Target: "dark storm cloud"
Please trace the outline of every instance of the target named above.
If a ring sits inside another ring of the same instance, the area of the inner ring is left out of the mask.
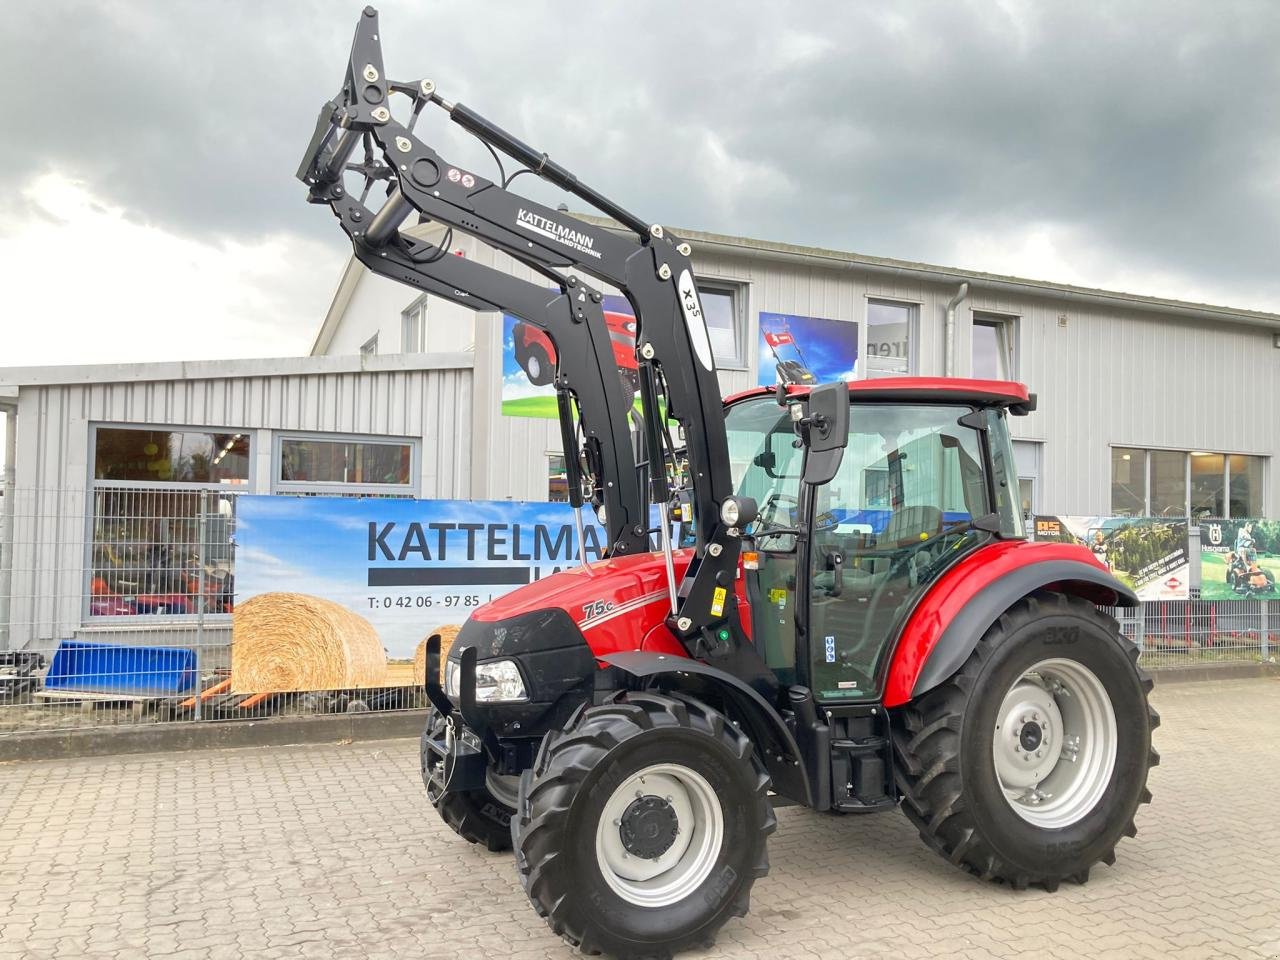
[[[383,3],[381,9],[388,71],[397,78],[433,77],[447,96],[465,100],[652,220],[993,270],[964,256],[966,234],[998,235],[1052,223],[1086,239],[1089,255],[1124,259],[1136,271],[1184,275],[1191,283],[1280,296],[1273,270],[1280,233],[1279,4],[1269,3],[996,4],[562,4]],[[353,2],[28,4],[0,38],[0,72],[9,91],[9,131],[0,148],[12,184],[51,169],[84,178],[102,200],[124,206],[136,217],[184,232],[250,238],[277,231],[340,238],[324,211],[307,208],[292,175],[320,103],[335,91],[359,6]],[[447,131],[447,152],[487,173],[481,152]]]

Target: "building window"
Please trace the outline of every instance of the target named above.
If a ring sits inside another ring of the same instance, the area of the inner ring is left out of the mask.
[[[1116,447],[1111,450],[1112,469],[1111,508],[1113,514],[1127,516],[1191,517],[1195,519],[1261,517],[1264,510],[1262,494],[1263,458],[1244,455],[1225,455],[1217,452],[1152,450]]]
[[[284,435],[279,438],[274,488],[276,493],[294,493],[351,495],[413,495],[416,490],[414,478],[416,446],[412,441],[391,441],[380,438]]]
[[[1016,318],[975,313],[973,318],[972,341],[972,376],[978,379],[1001,380],[1013,380],[1017,377],[1016,356]]]
[[[247,432],[113,427],[96,427],[93,432],[94,469],[86,610],[89,617],[222,615],[231,613],[234,590],[233,534],[236,497],[250,481],[252,442]]]
[[[1111,513],[1120,516],[1142,516],[1146,514],[1146,451],[1138,449],[1112,447],[1112,458]]]
[[[1263,497],[1263,461],[1261,457],[1236,455],[1232,455],[1228,458],[1228,487],[1229,517],[1242,518],[1262,517],[1264,512]]]
[[[1187,454],[1182,452],[1155,450],[1148,453],[1149,512],[1151,516],[1164,517],[1187,516]]]
[[[867,376],[871,378],[909,374],[913,369],[913,343],[918,307],[914,304],[877,300],[869,300],[867,308]]]
[[[192,430],[160,430],[128,428],[98,427],[95,432],[94,481],[120,481],[134,483],[243,484],[249,482],[250,440],[245,433],[215,433]]]
[[[377,355],[378,351],[378,335],[374,334],[371,338],[362,345],[360,349],[360,353],[361,357],[369,357]]]
[[[401,329],[402,333],[401,348],[402,353],[411,354],[422,353],[426,351],[425,338],[427,315],[427,297],[424,295],[416,300],[412,305],[402,312],[401,319]],[[373,352],[376,352],[376,344]]]
[[[698,279],[697,284],[714,358],[718,366],[724,368],[744,369],[748,366],[746,344],[746,290],[744,285],[722,281]]]
[[[565,457],[561,454],[548,454],[548,501],[553,502],[569,502],[569,491]]]

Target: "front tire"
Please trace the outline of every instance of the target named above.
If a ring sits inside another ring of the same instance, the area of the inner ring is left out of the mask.
[[[620,958],[665,958],[691,946],[709,946],[729,917],[746,915],[752,883],[768,871],[766,838],[777,826],[768,795],[770,779],[754,756],[750,740],[711,707],[686,697],[633,692],[619,694],[609,703],[584,709],[563,730],[547,735],[533,768],[522,777],[513,834],[522,883],[536,910],[556,932],[586,953],[602,951]]]
[[[429,748],[429,740],[443,740],[446,721],[433,707],[429,712],[426,725],[420,741],[420,770],[429,800],[447,826],[464,839],[494,852],[511,849],[511,824],[514,796],[503,799],[498,796],[507,789],[506,782],[491,775],[490,789],[446,793],[441,790],[437,768],[439,756]]]
[[[903,808],[929,846],[955,864],[984,878],[1007,882],[1019,890],[1033,883],[1053,891],[1064,878],[1084,884],[1095,862],[1113,863],[1119,839],[1137,834],[1133,818],[1138,806],[1152,799],[1145,785],[1149,768],[1159,762],[1149,737],[1160,720],[1146,700],[1152,682],[1136,664],[1138,649],[1119,634],[1115,621],[1081,598],[1053,594],[1028,597],[999,617],[955,676],[897,712],[894,722],[897,776],[904,793]]]

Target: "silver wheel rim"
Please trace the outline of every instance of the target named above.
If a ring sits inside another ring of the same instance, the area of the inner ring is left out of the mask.
[[[529,355],[527,362],[527,373],[530,379],[536,379],[540,374],[540,363],[538,359],[535,355]]]
[[[724,837],[724,816],[720,800],[706,779],[690,768],[675,764],[660,764],[648,767],[632,775],[616,789],[605,804],[596,832],[596,852],[599,869],[611,890],[629,903],[647,908],[660,908],[679,902],[694,892],[709,876],[720,854]],[[649,860],[627,852],[621,833],[622,819],[631,803],[647,797],[656,797],[666,801],[675,813],[678,829],[673,844],[658,857]]]
[[[1117,726],[1114,710],[1104,685],[1092,671],[1075,660],[1058,658],[1041,661],[1030,668],[1009,688],[999,708],[993,739],[993,754],[998,782],[1009,805],[1021,819],[1044,829],[1059,829],[1078,822],[1097,806],[1110,782],[1117,755]]]
[[[518,802],[519,776],[503,775],[497,774],[491,769],[486,769],[486,786],[490,794],[500,803],[510,809],[516,809]]]

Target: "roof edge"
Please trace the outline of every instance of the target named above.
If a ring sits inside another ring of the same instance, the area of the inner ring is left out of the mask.
[[[99,383],[150,382],[170,380],[213,379],[364,373],[407,372],[439,369],[471,369],[474,365],[474,354],[460,353],[395,354],[368,356],[334,356],[177,361],[125,364],[58,365],[0,368],[0,396],[5,394],[4,388]]]
[[[910,274],[929,279],[959,283],[964,282],[979,286],[1016,287],[1029,294],[1061,299],[1097,299],[1147,309],[1212,316],[1245,322],[1280,326],[1280,314],[1263,311],[1073,285],[926,263],[888,258],[818,247],[812,247],[677,227],[669,227],[679,238],[688,240],[696,247],[699,243],[735,249],[747,254],[769,254],[812,261],[825,261],[834,266],[853,267]],[[610,218],[585,213],[571,212],[570,216],[588,223],[629,233],[625,227]]]

